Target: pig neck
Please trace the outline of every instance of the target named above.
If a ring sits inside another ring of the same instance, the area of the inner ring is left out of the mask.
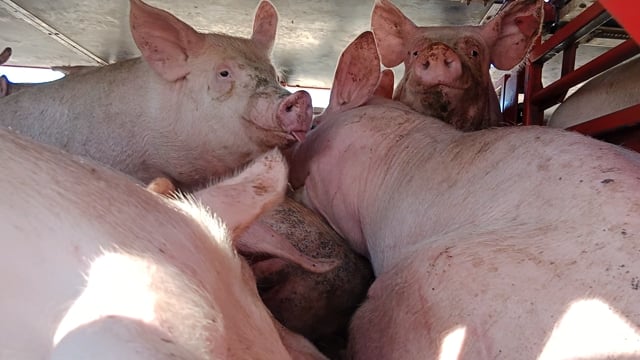
[[[408,236],[407,229],[399,229],[404,236],[389,238],[390,234],[398,233],[394,218],[397,213],[407,210],[416,211],[403,205],[404,201],[414,202],[416,198],[408,187],[416,186],[414,182],[428,175],[420,174],[427,168],[425,162],[439,163],[440,154],[453,142],[463,134],[443,122],[421,116],[399,102],[377,99],[365,106],[341,114],[325,126],[325,137],[338,146],[330,148],[332,155],[316,160],[315,170],[324,175],[318,183],[312,176],[305,187],[313,206],[320,211],[356,251],[370,259],[376,274],[380,274],[391,258],[406,245],[416,241]],[[336,156],[340,158],[338,162],[328,161],[322,166],[323,160]],[[418,204],[420,208],[429,202],[429,198]],[[310,143],[309,147],[318,147],[322,144]],[[405,212],[404,221],[413,216]],[[391,225],[394,229],[385,229]],[[413,169],[411,174],[406,169]],[[323,194],[334,194],[329,197]]]
[[[3,184],[1,216],[6,222],[0,231],[5,237],[23,240],[17,248],[18,253],[34,253],[47,250],[47,261],[24,267],[29,280],[49,268],[54,270],[43,286],[33,287],[34,294],[48,294],[48,297],[30,296],[38,311],[29,311],[29,305],[17,310],[24,315],[20,330],[28,334],[31,344],[42,344],[37,337],[43,333],[48,345],[62,318],[66,318],[70,325],[102,318],[110,314],[136,319],[157,326],[169,335],[170,340],[198,354],[218,354],[199,358],[210,359],[231,358],[235,359],[254,358],[283,359],[284,352],[268,312],[260,300],[249,268],[235,252],[221,230],[222,223],[213,220],[206,211],[187,201],[169,201],[141,189],[126,176],[88,161],[79,163],[61,151],[44,149],[0,129],[0,162],[9,170],[0,173]],[[11,220],[18,224],[36,222],[40,224],[51,223],[54,230],[42,225],[11,226]],[[80,312],[66,312],[71,306]],[[146,310],[155,316],[145,318]],[[276,349],[281,353],[267,353]]]
[[[427,218],[431,217],[429,204],[435,201],[441,195],[439,191],[429,191],[428,186],[433,175],[429,169],[438,168],[442,162],[442,155],[462,134],[443,122],[434,119],[417,116],[412,111],[393,116],[393,124],[389,128],[395,128],[395,137],[389,137],[389,141],[383,146],[378,145],[380,150],[375,158],[370,161],[376,166],[369,167],[367,187],[362,190],[363,196],[358,209],[364,238],[366,242],[369,256],[376,275],[383,273],[407,247],[419,241],[430,234],[416,232],[423,229],[420,213],[424,213]],[[404,132],[398,122],[406,121],[411,126]],[[444,173],[437,178],[448,178]]]

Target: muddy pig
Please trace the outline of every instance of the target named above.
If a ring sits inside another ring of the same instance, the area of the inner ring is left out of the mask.
[[[371,17],[371,28],[374,34],[383,65],[392,68],[404,62],[404,75],[395,89],[394,97],[418,112],[438,118],[464,131],[472,131],[500,125],[501,117],[498,101],[489,72],[490,64],[501,70],[509,70],[523,61],[541,30],[542,22],[542,0],[518,0],[510,2],[493,19],[480,26],[417,26],[389,0],[376,0]]]

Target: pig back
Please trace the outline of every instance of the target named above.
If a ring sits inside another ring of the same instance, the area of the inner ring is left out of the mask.
[[[233,250],[221,223],[188,203],[174,206],[141,188],[130,178],[94,163],[33,142],[0,130],[0,161],[5,169],[1,173],[0,234],[5,249],[0,256],[5,296],[0,297],[0,309],[4,321],[0,325],[0,346],[3,354],[14,354],[16,358],[46,358],[56,342],[85,329],[78,321],[87,321],[87,329],[94,329],[95,321],[106,316],[113,320],[121,316],[139,323],[143,331],[164,332],[167,341],[158,342],[166,357],[175,346],[186,348],[190,354],[215,353],[224,354],[229,348],[244,349],[243,356],[252,353],[248,348],[258,343],[271,345],[253,354],[257,356],[287,358],[269,315],[253,289],[255,284],[236,284],[254,279],[241,274],[245,269]],[[224,317],[224,328],[216,325]],[[225,274],[213,278],[210,274]],[[144,341],[137,337],[129,341]]]

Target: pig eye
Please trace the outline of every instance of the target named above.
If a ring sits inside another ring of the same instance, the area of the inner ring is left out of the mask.
[[[418,55],[418,51],[414,51],[412,55],[415,57],[419,56]]]
[[[223,70],[218,73],[218,74],[221,78],[225,78],[229,77],[230,74],[228,70]]]
[[[479,56],[479,52],[478,51],[474,49],[475,50],[471,50],[470,55],[475,58]]]

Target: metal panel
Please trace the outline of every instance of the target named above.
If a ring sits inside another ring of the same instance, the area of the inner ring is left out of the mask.
[[[38,30],[31,25],[24,21],[17,19],[4,9],[0,9],[0,29],[1,37],[0,48],[9,47],[15,49],[7,65],[25,65],[37,67],[48,67],[51,63],[63,64],[94,65],[94,62],[70,50],[54,40],[48,35]]]

